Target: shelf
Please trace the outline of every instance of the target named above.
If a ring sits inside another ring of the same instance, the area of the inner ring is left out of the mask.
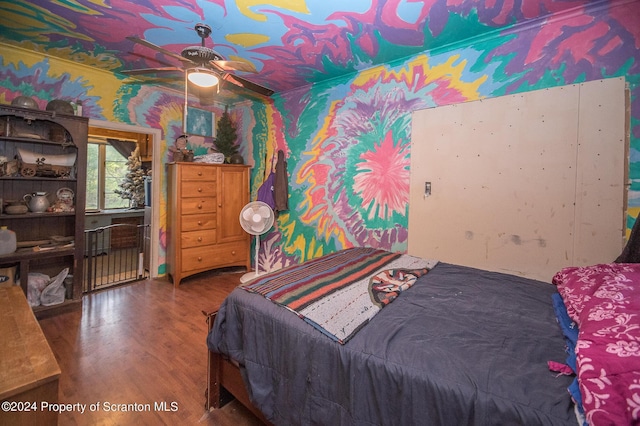
[[[72,148],[76,148],[76,146],[73,142],[61,141],[55,141],[47,139],[32,138],[26,137],[12,136],[8,136],[0,135],[2,139],[9,142],[26,143],[32,143],[48,145],[54,145],[59,146],[63,148],[71,147]]]
[[[2,110],[5,115],[10,115],[19,117],[25,120],[43,120],[58,121],[62,120],[69,121],[81,121],[87,122],[87,118],[82,116],[78,116],[58,113],[53,111],[26,108],[10,105],[2,105]]]
[[[0,264],[5,264],[22,261],[36,259],[40,260],[41,259],[67,256],[71,256],[75,254],[75,247],[64,247],[47,249],[39,251],[35,251],[31,249],[19,249],[15,252],[8,254],[0,255]]]
[[[52,218],[56,217],[75,216],[75,212],[63,212],[59,213],[49,212],[37,213],[29,212],[22,214],[0,214],[0,220],[17,219]]]
[[[82,299],[65,299],[65,301],[59,304],[48,306],[40,306],[32,307],[33,312],[37,319],[41,319],[62,313],[69,312],[75,310],[80,309],[82,305]]]
[[[9,180],[32,181],[52,181],[71,182],[75,182],[78,180],[75,178],[49,177],[43,177],[33,176],[35,177],[14,176],[8,175],[10,176],[0,176],[0,180]]]

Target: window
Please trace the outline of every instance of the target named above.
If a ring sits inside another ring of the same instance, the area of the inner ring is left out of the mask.
[[[123,180],[128,172],[127,163],[127,158],[121,154],[113,147],[109,143],[90,139],[87,149],[87,174],[86,211],[97,210],[127,208],[129,207],[129,200],[121,198],[115,191]]]

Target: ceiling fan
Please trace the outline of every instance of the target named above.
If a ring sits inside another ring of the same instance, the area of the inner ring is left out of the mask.
[[[130,75],[158,74],[168,72],[185,72],[188,80],[201,87],[212,87],[221,80],[265,96],[271,96],[274,91],[232,73],[236,71],[255,73],[255,69],[250,65],[241,61],[229,61],[214,50],[205,46],[205,39],[211,35],[211,27],[202,23],[195,24],[195,30],[201,39],[201,45],[191,46],[185,48],[178,54],[170,51],[148,41],[134,36],[127,37],[127,39],[159,52],[167,56],[178,60],[182,63],[182,67],[170,66],[166,67],[129,70],[122,71],[123,74]],[[204,79],[198,82],[198,78]]]

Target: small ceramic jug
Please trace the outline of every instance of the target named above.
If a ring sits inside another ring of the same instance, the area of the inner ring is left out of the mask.
[[[73,198],[74,200],[74,192],[69,188],[60,188],[56,193],[58,199],[49,207],[48,211],[57,213],[62,212],[69,212],[74,211]]]
[[[30,212],[40,213],[46,211],[50,205],[46,192],[37,192],[32,194],[26,194],[23,198],[29,208]]]

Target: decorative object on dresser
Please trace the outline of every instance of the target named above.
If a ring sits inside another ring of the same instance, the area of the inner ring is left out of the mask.
[[[225,110],[217,124],[217,130],[215,142],[214,142],[216,150],[223,154],[227,163],[231,163],[230,158],[238,153],[237,140],[237,128],[235,124],[231,119],[231,117],[228,111],[228,107],[225,107]]]
[[[194,162],[204,163],[219,164],[223,164],[225,160],[223,153],[217,152],[211,148],[210,148],[208,153],[203,155],[199,155],[194,157]]]
[[[243,206],[249,202],[249,166],[195,163],[170,163],[168,170],[168,273],[176,287],[183,278],[201,272],[222,267],[243,266],[250,270],[250,236],[241,228],[238,218]]]
[[[54,277],[67,268],[73,279],[69,298],[50,306],[33,306],[34,314],[39,318],[81,307],[82,295],[84,244],[84,225],[86,182],[86,155],[88,132],[88,118],[14,106],[0,105],[0,154],[8,158],[16,158],[14,167],[5,167],[0,176],[0,193],[7,205],[0,217],[0,225],[16,231],[17,251],[0,256],[0,268],[16,267],[20,285],[24,293],[28,293],[30,273]],[[51,241],[51,235],[63,236],[65,241]],[[61,199],[64,205],[57,205]]]
[[[173,162],[189,162],[193,161],[193,157],[194,155],[192,150],[188,149],[188,134],[181,134],[176,140],[174,146],[169,147],[169,151],[173,152]]]

